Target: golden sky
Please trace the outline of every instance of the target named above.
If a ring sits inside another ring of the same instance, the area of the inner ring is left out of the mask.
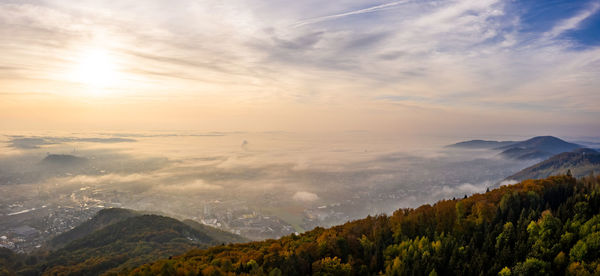
[[[600,125],[600,77],[600,48],[596,44],[579,41],[568,34],[585,28],[588,19],[597,16],[600,3],[587,0],[562,17],[552,17],[535,26],[511,1],[484,0],[470,1],[194,1],[90,1],[22,1],[0,0],[0,130],[105,129],[233,131],[334,131],[361,130],[410,134],[498,134],[505,133],[575,135],[596,135]]]

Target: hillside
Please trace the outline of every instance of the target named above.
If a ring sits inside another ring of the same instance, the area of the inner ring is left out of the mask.
[[[470,141],[466,141],[460,142],[446,146],[447,147],[455,148],[476,149],[491,149],[500,147],[507,146],[517,143],[518,142],[512,141],[501,141],[479,140],[468,140]]]
[[[528,180],[515,185],[504,186],[483,194],[477,194],[461,200],[444,200],[432,205],[424,205],[416,209],[400,209],[391,216],[368,217],[328,229],[318,228],[300,235],[292,235],[276,240],[213,247],[205,250],[192,250],[183,255],[143,265],[129,273],[129,275],[223,275],[227,274],[278,275],[475,275],[587,275],[600,272],[600,177],[577,180],[568,176],[556,176],[541,180]]]
[[[52,274],[74,274],[93,275],[130,269],[136,266],[159,259],[181,254],[195,248],[205,248],[215,245],[245,241],[242,237],[203,225],[195,225],[189,221],[183,222],[172,218],[155,215],[143,215],[135,211],[115,208],[102,210],[93,218],[70,231],[58,236],[50,242],[52,251],[42,251],[33,253],[29,255],[19,255],[4,251],[0,258],[0,263],[11,264],[12,270],[27,275]]]
[[[102,209],[91,219],[83,223],[70,231],[63,233],[50,240],[48,243],[49,248],[54,249],[59,249],[70,242],[84,237],[104,227],[131,217],[144,215],[146,213],[127,209],[115,208]],[[202,224],[192,220],[184,220],[183,223],[191,227],[197,231],[206,234],[211,240],[211,244],[248,242],[249,240],[241,236]]]
[[[152,215],[143,215],[129,218],[107,226],[84,237],[71,242],[62,248],[49,254],[41,268],[45,266],[51,267],[43,272],[52,274],[56,272],[83,273],[91,273],[102,272],[110,269],[118,270],[133,266],[159,258],[166,258],[172,255],[180,254],[197,246],[207,246],[215,243],[206,235],[199,232],[175,219]]]
[[[590,149],[581,148],[570,152],[561,153],[553,156],[548,159],[522,170],[517,173],[506,178],[508,180],[514,180],[521,181],[527,179],[536,179],[545,178],[551,175],[559,174],[563,174],[570,170],[574,177],[581,177],[589,175],[593,173],[597,174],[600,173],[600,152]]]
[[[506,158],[514,159],[519,160],[544,159],[553,154],[551,153],[542,151],[534,149],[520,148],[510,148],[506,150],[505,150],[500,153],[500,155]]]
[[[502,150],[501,155],[508,158],[521,160],[534,159],[544,159],[553,155],[574,150],[582,147],[581,145],[570,143],[552,136],[538,136],[524,141],[495,148],[497,150]]]
[[[140,215],[139,213],[132,210],[117,208],[102,209],[91,219],[85,222],[71,230],[61,234],[55,237],[48,242],[48,246],[53,249],[58,249],[64,246],[70,242],[84,237],[111,224],[127,219],[127,218]]]

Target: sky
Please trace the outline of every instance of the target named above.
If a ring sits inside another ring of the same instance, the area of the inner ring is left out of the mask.
[[[0,130],[188,130],[211,131],[364,131],[413,135],[456,135],[487,136],[500,134],[598,136],[600,126],[600,1],[502,1],[498,0],[420,1],[264,1],[122,0],[116,1],[0,0]]]

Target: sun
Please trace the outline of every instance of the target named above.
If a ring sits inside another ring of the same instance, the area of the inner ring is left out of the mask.
[[[119,73],[113,56],[107,51],[103,49],[91,49],[81,53],[76,62],[76,65],[73,71],[72,76],[73,81],[80,83],[95,91],[102,90],[115,85],[119,79]]]

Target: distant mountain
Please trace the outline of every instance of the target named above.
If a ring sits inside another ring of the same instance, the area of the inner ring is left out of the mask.
[[[499,147],[508,146],[516,143],[518,142],[512,141],[501,141],[479,140],[469,140],[471,141],[466,141],[460,142],[446,146],[447,147],[459,148],[476,149],[491,149]]]
[[[571,151],[578,148],[583,148],[583,146],[576,144],[567,142],[552,136],[539,136],[523,141],[502,141],[480,140],[474,140],[459,142],[445,147],[471,149],[491,149],[501,151],[500,155],[507,158],[520,160],[543,159],[547,158],[559,153]]]
[[[581,177],[590,175],[592,172],[596,174],[600,173],[600,152],[592,149],[582,148],[570,152],[566,152],[555,155],[548,159],[522,170],[514,175],[507,177],[507,180],[514,180],[521,181],[527,179],[538,179],[545,178],[552,175],[565,174],[569,169],[574,177]]]
[[[114,273],[129,269],[138,265],[159,259],[181,254],[189,250],[217,245],[249,241],[242,237],[190,221],[184,222],[164,216],[144,214],[131,210],[114,208],[102,210],[90,220],[71,230],[58,236],[51,240],[46,250],[34,253],[37,263],[30,264],[21,274],[37,275],[42,274],[53,274],[98,275],[105,273]]]
[[[571,151],[575,149],[582,148],[582,146],[577,144],[567,142],[558,138],[551,136],[538,136],[524,141],[495,148],[498,150],[502,150],[501,155],[508,158],[521,160],[536,159],[543,159],[559,153]]]
[[[582,148],[582,146],[577,144],[567,142],[563,140],[553,136],[538,136],[527,140],[509,145],[500,147],[497,149],[503,150],[511,148],[531,148],[543,151],[560,153],[561,152],[569,151],[573,150],[577,148]]]

